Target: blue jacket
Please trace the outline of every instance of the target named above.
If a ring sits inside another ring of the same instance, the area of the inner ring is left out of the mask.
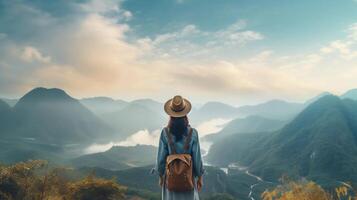
[[[176,151],[176,153],[180,154],[184,153],[188,153],[192,156],[193,168],[193,175],[196,177],[202,176],[204,172],[200,148],[198,133],[196,129],[192,129],[192,136],[191,140],[189,144],[188,152],[184,152],[184,147],[186,139],[189,133],[185,133],[183,137],[179,141],[175,141],[177,140],[173,134],[172,137],[175,147]],[[156,169],[161,177],[165,174],[166,158],[168,155],[172,154],[171,149],[172,148],[169,148],[168,140],[165,129],[164,128],[161,132],[158,151]]]

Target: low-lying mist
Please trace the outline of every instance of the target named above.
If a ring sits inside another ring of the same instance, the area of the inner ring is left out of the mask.
[[[161,130],[159,129],[152,131],[145,129],[136,132],[132,134],[124,140],[118,141],[112,141],[105,144],[101,144],[95,143],[91,145],[84,149],[83,153],[88,154],[102,152],[109,150],[112,146],[126,146],[147,145],[158,146]],[[212,134],[219,132],[224,126],[226,124],[232,120],[230,119],[216,118],[198,124],[197,126],[193,125],[197,130],[200,138]],[[201,148],[204,152],[208,152],[210,145],[211,147],[211,142],[201,141]]]

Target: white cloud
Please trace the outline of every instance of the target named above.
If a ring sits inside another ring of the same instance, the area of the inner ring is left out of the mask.
[[[349,34],[348,37],[354,40],[357,40],[357,23],[355,23],[351,25],[350,26],[348,30]]]
[[[231,43],[236,44],[244,44],[250,41],[260,40],[264,39],[263,35],[259,33],[252,31],[245,31],[241,32],[229,33],[230,34],[224,37],[228,38]]]
[[[20,58],[21,56],[21,59],[27,62],[32,62],[36,61],[44,63],[49,63],[51,60],[52,59],[48,56],[44,56],[39,50],[34,47],[30,46],[26,46],[21,53]]]
[[[2,44],[0,48],[6,55],[1,53],[0,80],[15,84],[19,95],[36,86],[61,87],[76,96],[101,95],[134,97],[164,97],[179,93],[200,100],[228,100],[237,104],[242,100],[277,98],[305,99],[321,91],[328,90],[340,92],[356,85],[355,70],[357,54],[356,39],[357,25],[353,24],[349,27],[345,38],[337,39],[323,46],[318,51],[295,55],[281,55],[269,49],[263,49],[244,57],[238,51],[245,51],[250,43],[265,39],[264,34],[249,29],[249,23],[241,20],[220,30],[212,31],[205,31],[193,24],[189,24],[178,30],[162,34],[150,39],[146,37],[138,39],[134,42],[129,42],[128,37],[133,31],[126,21],[136,16],[120,7],[120,1],[91,1],[78,7],[83,13],[72,20],[59,20],[35,9],[20,8],[21,13],[28,12],[33,15],[38,26],[47,28],[26,43],[13,44],[11,48],[6,49]],[[21,57],[16,60],[11,54],[20,51]],[[8,35],[0,41],[11,42]],[[27,76],[31,71],[32,77]],[[234,55],[230,58],[227,54]],[[10,88],[1,84],[5,88]]]
[[[122,146],[126,146],[145,145],[149,145],[158,146],[159,142],[159,138],[160,136],[161,130],[156,130],[152,132],[150,132],[147,130],[142,130],[135,133],[123,141],[120,142],[115,145]]]
[[[346,38],[330,42],[327,46],[322,47],[320,50],[321,54],[325,55],[330,54],[329,56],[331,56],[331,54],[334,54],[339,57],[346,60],[350,60],[356,58],[357,58],[357,23],[353,23],[355,24],[350,25],[347,31],[348,34]]]
[[[141,130],[135,133],[134,133],[124,140],[123,141],[115,142],[114,141],[104,144],[93,144],[86,148],[85,148],[83,153],[87,154],[94,153],[103,152],[109,150],[111,147],[116,146],[130,146],[143,145],[147,145],[158,146],[161,131],[157,130],[150,132],[147,130]]]
[[[226,45],[230,44],[235,45],[243,45],[251,41],[261,40],[265,38],[264,37],[261,33],[255,31],[249,30],[245,30],[247,23],[245,20],[238,20],[237,22],[227,27],[226,29],[220,30],[212,34],[220,41],[223,41]]]
[[[109,142],[111,143],[103,144],[95,144],[91,145],[85,149],[84,149],[83,153],[86,154],[91,154],[100,152],[104,152],[108,150],[115,145],[113,142]]]
[[[122,141],[116,142],[113,141],[106,144],[93,144],[83,150],[85,154],[93,153],[102,152],[109,150],[112,146],[126,146],[147,145],[158,146],[161,132],[161,130],[156,130],[151,132],[145,129],[146,130],[141,130],[131,135]],[[224,119],[219,118],[215,119],[200,123],[196,128],[199,133],[199,137],[203,137],[207,135],[219,132],[231,119]],[[202,142],[202,149],[208,149],[211,144],[208,142]]]
[[[196,128],[198,132],[200,137],[203,137],[212,134],[216,133],[223,129],[226,124],[231,121],[231,119],[227,119],[217,118],[216,119],[212,119],[208,121],[203,122],[199,124],[198,125]]]

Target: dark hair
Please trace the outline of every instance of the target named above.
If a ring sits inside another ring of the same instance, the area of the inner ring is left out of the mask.
[[[168,128],[169,128],[171,133],[175,136],[175,139],[176,141],[181,140],[183,135],[187,133],[189,125],[189,122],[187,116],[183,116],[185,117],[170,117],[169,123],[168,124]]]

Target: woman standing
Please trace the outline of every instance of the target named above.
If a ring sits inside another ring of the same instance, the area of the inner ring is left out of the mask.
[[[159,183],[162,188],[162,200],[199,200],[198,191],[201,190],[203,184],[202,177],[204,171],[202,161],[200,149],[198,133],[195,129],[190,127],[187,115],[191,109],[191,103],[180,96],[176,96],[166,102],[164,108],[166,113],[171,117],[167,127],[162,130],[160,138],[157,160],[157,164],[156,168],[159,173],[160,177]]]

